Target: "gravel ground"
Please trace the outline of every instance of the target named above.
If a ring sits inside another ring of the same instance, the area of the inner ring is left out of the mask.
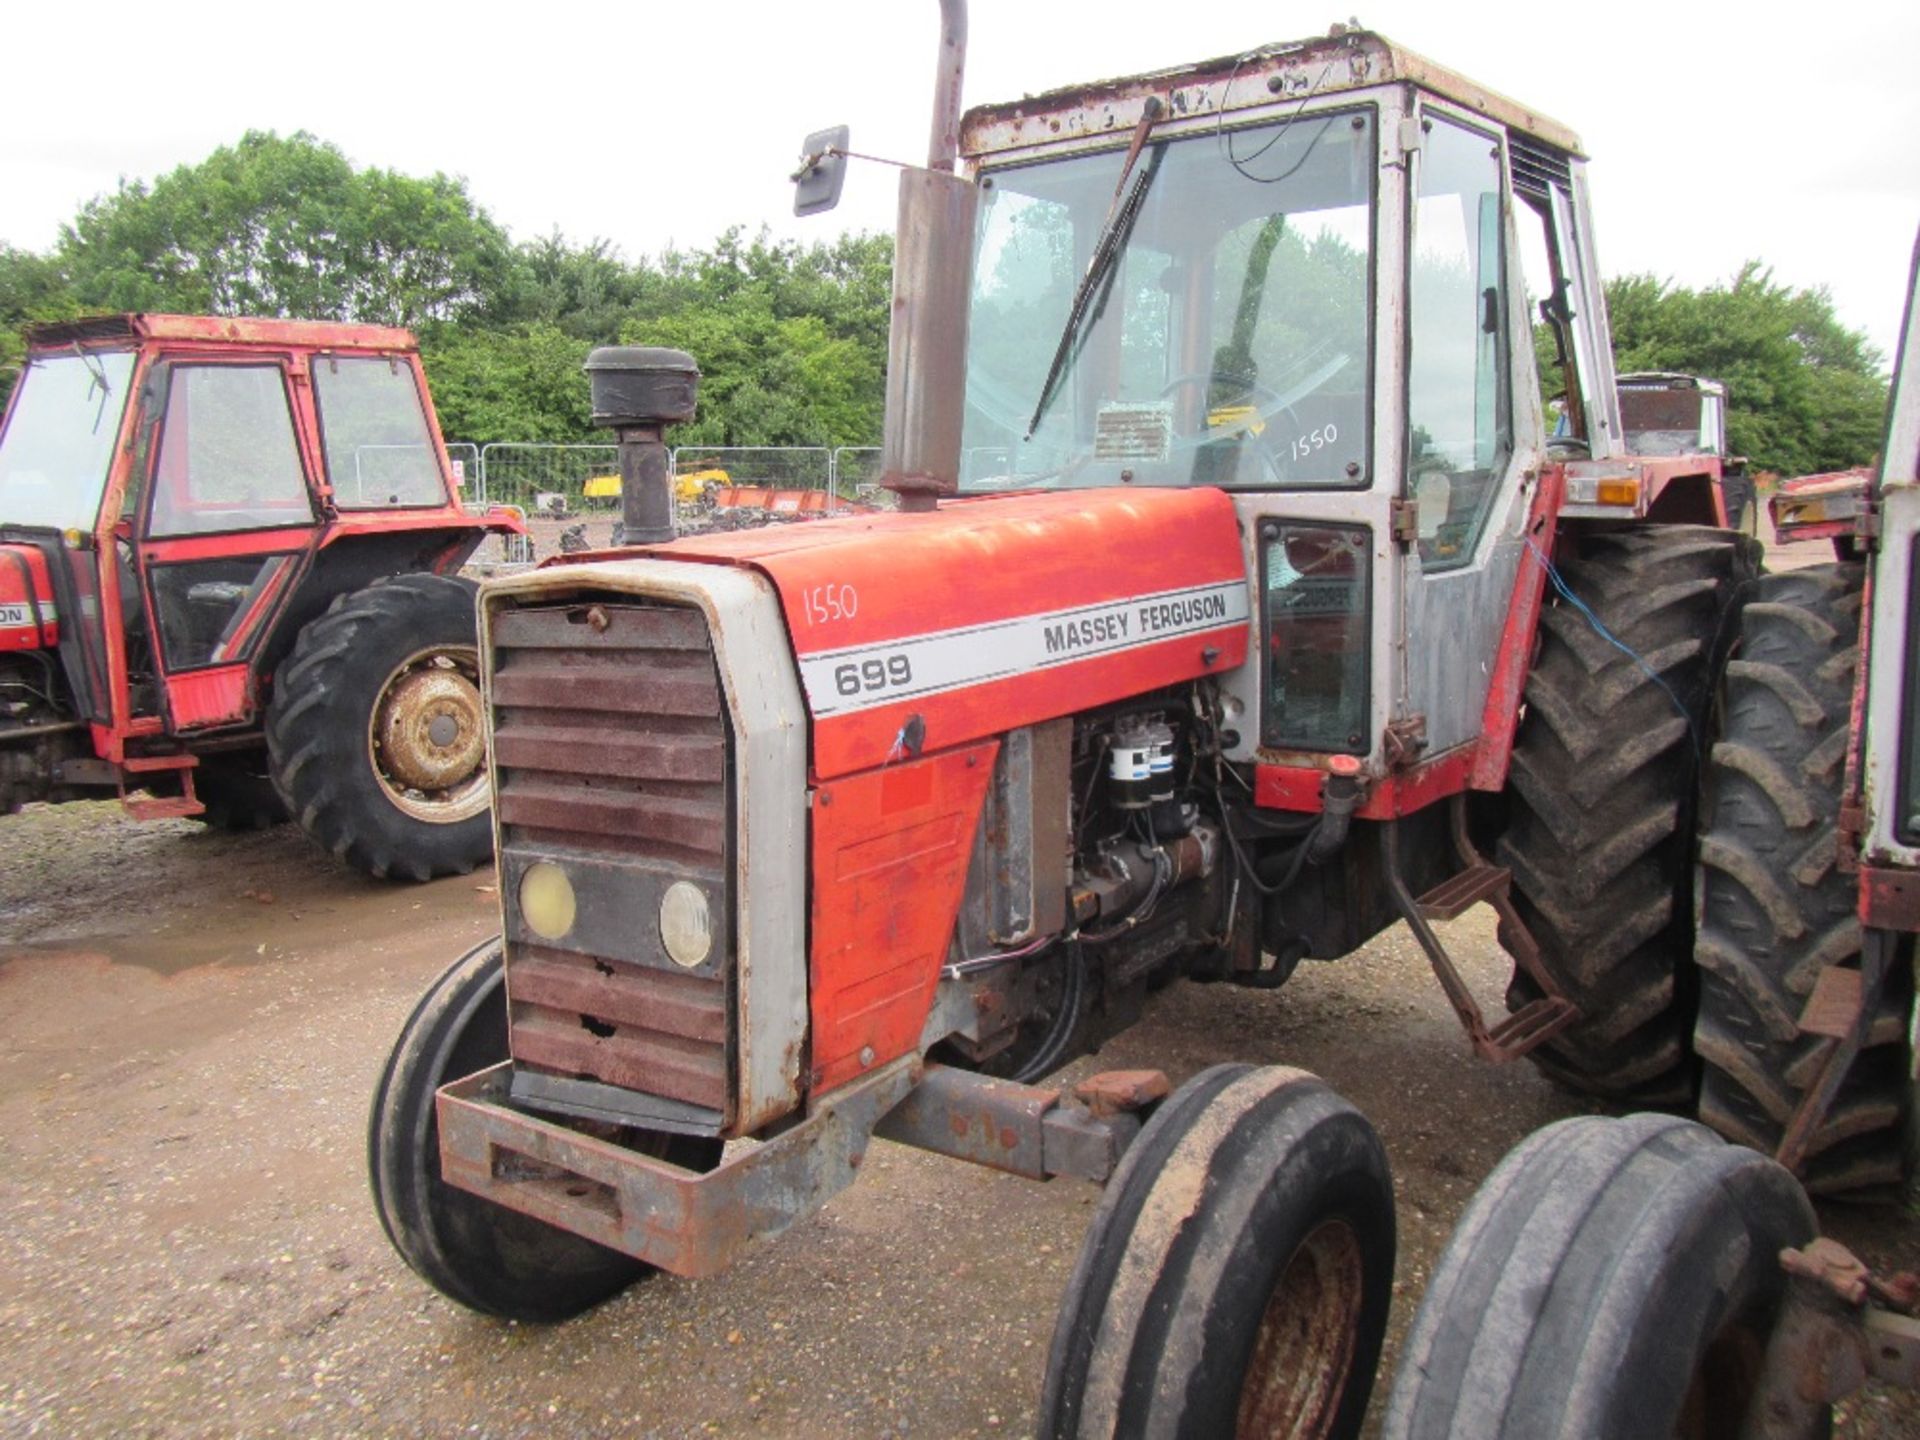
[[[702,1282],[656,1277],[572,1324],[543,1329],[497,1324],[456,1309],[419,1283],[388,1248],[365,1194],[364,1108],[387,1048],[417,996],[449,961],[497,926],[489,874],[413,888],[377,885],[340,871],[289,828],[250,837],[217,836],[188,821],[136,827],[109,805],[74,805],[0,820],[0,1354],[0,1433],[34,1435],[975,1436],[1030,1432],[1054,1310],[1097,1193],[1077,1181],[1035,1185],[882,1143],[852,1191],[730,1271]],[[1281,992],[1176,985],[1098,1059],[1099,1068],[1156,1065],[1178,1079],[1222,1059],[1298,1064],[1322,1074],[1375,1120],[1394,1162],[1402,1233],[1393,1335],[1397,1341],[1457,1213],[1487,1170],[1527,1131],[1582,1107],[1522,1065],[1495,1068],[1473,1059],[1410,937],[1396,928],[1348,963],[1306,966]],[[1910,1212],[1827,1207],[1824,1224],[1877,1266],[1920,1264],[1920,1221]],[[1851,1437],[1920,1436],[1911,1398],[1874,1393],[1853,1404],[1837,1433]],[[1448,929],[1471,980],[1491,1003],[1506,972],[1488,924],[1468,917]]]

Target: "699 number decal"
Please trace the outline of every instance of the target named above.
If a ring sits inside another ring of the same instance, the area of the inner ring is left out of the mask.
[[[913,679],[910,658],[904,654],[893,655],[838,665],[832,673],[836,692],[843,697],[854,697],[909,685]]]

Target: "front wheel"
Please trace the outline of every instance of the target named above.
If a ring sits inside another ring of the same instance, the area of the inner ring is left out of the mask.
[[[435,1094],[442,1085],[508,1059],[507,1008],[502,945],[496,937],[464,955],[429,989],[405,1024],[378,1083],[368,1124],[368,1166],[374,1205],[390,1242],[411,1268],[443,1295],[470,1309],[506,1319],[539,1322],[563,1320],[603,1301],[651,1271],[644,1263],[447,1184],[441,1177]],[[688,1169],[710,1170],[721,1157],[718,1139],[627,1135],[649,1152]]]
[[[1223,1064],[1198,1074],[1160,1106],[1126,1154],[1097,1211],[1059,1312],[1042,1400],[1039,1433],[1045,1437],[1331,1437],[1357,1435],[1369,1397],[1387,1319],[1395,1256],[1393,1189],[1383,1148],[1365,1117],[1320,1081],[1296,1069]]]
[[[491,856],[490,794],[476,636],[475,587],[468,580],[427,574],[392,577],[336,599],[326,613],[306,627],[276,677],[266,730],[274,784],[293,816],[317,843],[371,876],[421,880],[470,871]]]
[[[1804,1246],[1816,1232],[1812,1207],[1793,1177],[1774,1162],[1682,1119],[1641,1113],[1621,1119],[1579,1116],[1536,1132],[1510,1153],[1476,1193],[1443,1253],[1406,1339],[1383,1430],[1388,1440],[1635,1440],[1656,1436],[1713,1437],[1739,1435],[1787,1284],[1778,1256],[1783,1248]]]

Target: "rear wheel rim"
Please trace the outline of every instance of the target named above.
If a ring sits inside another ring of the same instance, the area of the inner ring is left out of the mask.
[[[371,713],[367,742],[369,763],[388,801],[410,818],[432,824],[454,824],[485,812],[490,798],[477,648],[439,645],[413,653],[395,667],[382,686]]]
[[[1338,1219],[1322,1222],[1301,1241],[1280,1274],[1258,1328],[1244,1377],[1235,1423],[1235,1440],[1262,1440],[1266,1437],[1311,1437],[1329,1434],[1339,1414],[1355,1350],[1363,1302],[1364,1268],[1359,1237],[1348,1223]]]

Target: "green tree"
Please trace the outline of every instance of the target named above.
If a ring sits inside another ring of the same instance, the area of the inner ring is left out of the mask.
[[[737,228],[723,234],[709,251],[669,252],[660,259],[621,335],[629,343],[672,346],[692,354],[702,371],[699,411],[695,421],[674,431],[676,443],[712,445],[871,445],[879,442],[882,419],[892,253],[891,237],[844,236],[832,244],[806,247],[761,236],[748,243]]]
[[[95,309],[287,316],[409,325],[481,317],[514,288],[519,261],[505,233],[467,195],[464,182],[438,174],[424,180],[377,169],[356,170],[339,150],[309,136],[250,132],[237,144],[151,182],[123,181],[115,193],[90,201],[63,233],[58,254],[80,304]]]
[[[77,306],[61,267],[54,259],[0,244],[0,407],[4,405],[18,377],[25,350],[21,331],[29,323],[68,317],[77,313]]]
[[[1759,261],[1749,261],[1729,284],[1693,290],[1643,274],[1613,279],[1605,285],[1618,371],[1665,370],[1710,377],[1728,384],[1729,442],[1735,452],[1747,455],[1757,468],[1792,475],[1845,468],[1871,461],[1880,442],[1888,389],[1879,371],[1883,359],[1860,332],[1849,330],[1834,316],[1830,294],[1823,288],[1794,290],[1779,284]]]
[[[550,323],[538,323],[513,332],[447,326],[431,331],[422,341],[423,357],[444,436],[481,445],[497,442],[557,442],[604,441],[607,437],[591,425],[588,385],[581,369],[591,344]]]

